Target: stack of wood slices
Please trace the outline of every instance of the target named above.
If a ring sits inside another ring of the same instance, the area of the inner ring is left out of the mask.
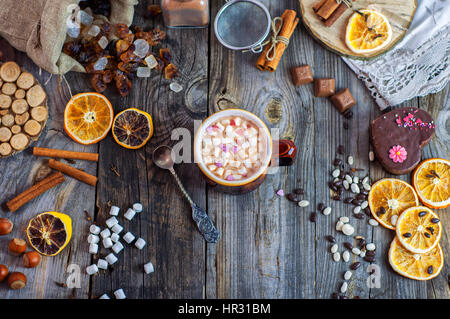
[[[48,117],[47,100],[46,93],[31,73],[24,71],[14,62],[5,62],[0,67],[0,158],[9,156],[21,151],[28,147],[32,142],[37,140],[45,125]]]

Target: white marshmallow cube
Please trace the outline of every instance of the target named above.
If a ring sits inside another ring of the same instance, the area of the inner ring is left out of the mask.
[[[110,299],[110,298],[107,294],[103,294],[100,298],[99,296],[99,299]]]
[[[146,244],[146,241],[144,239],[140,238],[139,237],[135,243],[135,245],[138,249],[142,250],[140,249],[143,249]]]
[[[140,203],[135,203],[134,205],[133,203],[132,209],[137,213],[138,213],[142,212],[143,208],[142,204]]]
[[[92,275],[98,272],[98,268],[97,265],[93,264],[89,266],[86,269],[86,271],[88,275]]]
[[[97,267],[100,269],[106,270],[108,267],[108,262],[106,260],[102,259],[98,259],[97,263]]]
[[[116,206],[111,206],[110,213],[111,216],[118,216],[119,214],[120,208]]]
[[[100,239],[99,236],[91,234],[88,236],[88,240],[87,240],[89,244],[96,244],[98,243]]]
[[[114,225],[111,229],[114,232],[112,233],[119,234],[123,229],[123,227],[119,224]]]
[[[89,247],[89,253],[92,254],[97,254],[98,252],[98,245],[96,244],[90,244]]]
[[[112,250],[117,254],[121,252],[119,251],[122,251],[124,247],[120,242],[117,242],[112,246]]]
[[[144,265],[144,271],[146,274],[150,274],[150,273],[154,272],[154,267],[152,263],[150,262]]]
[[[90,232],[95,235],[98,235],[100,233],[101,229],[99,226],[93,224],[93,225],[90,226]]]
[[[118,259],[113,253],[109,253],[111,254],[108,254],[105,258],[107,262],[111,265],[115,263],[115,261],[116,263]]]
[[[116,233],[111,234],[111,237],[110,237],[113,242],[116,243],[120,238],[120,236]]]
[[[111,233],[109,229],[105,228],[107,229],[104,229],[104,230],[100,232],[100,234],[102,238],[106,238],[110,237]]]
[[[108,228],[112,228],[114,225],[118,224],[118,219],[117,221],[116,216],[115,218],[114,216],[106,220],[106,222],[105,222]]]
[[[110,237],[106,237],[108,238],[104,238],[103,241],[103,246],[106,248],[111,248],[113,245],[113,243]]]
[[[118,299],[125,299],[126,297],[125,293],[124,293],[123,289],[119,289],[115,291],[114,294],[117,300]]]
[[[123,236],[123,239],[129,244],[135,239],[135,237],[132,233],[128,232]]]
[[[132,220],[136,213],[132,208],[129,208],[125,214],[124,215],[125,218],[130,221]]]

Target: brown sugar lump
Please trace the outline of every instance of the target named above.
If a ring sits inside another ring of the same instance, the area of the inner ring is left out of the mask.
[[[309,65],[301,65],[303,66],[293,67],[291,69],[291,75],[294,86],[298,86],[313,82],[313,77],[311,69]]]
[[[15,82],[19,76],[21,72],[20,68],[17,64],[17,63],[11,61],[3,64],[0,68],[0,76],[3,81],[8,82]]]
[[[331,100],[333,104],[340,113],[343,113],[355,105],[356,105],[356,102],[352,95],[348,89],[349,88],[346,88],[342,90],[331,96]]]
[[[27,90],[33,86],[35,82],[34,76],[31,73],[27,72],[22,72],[18,78],[16,84],[17,82],[17,86],[21,89]]]
[[[333,95],[335,92],[335,79],[331,78],[319,78],[314,80],[314,95],[317,97],[327,97]]]
[[[35,85],[27,91],[26,96],[27,101],[30,106],[33,107],[38,106],[42,104],[46,98],[46,94],[45,92],[40,85]]]

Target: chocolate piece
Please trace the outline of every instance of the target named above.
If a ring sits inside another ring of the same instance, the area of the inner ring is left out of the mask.
[[[334,105],[340,113],[344,113],[347,110],[356,105],[356,101],[355,100],[348,89],[349,88],[346,88],[342,90],[331,96],[331,100]]]
[[[335,79],[331,78],[318,78],[320,79],[315,79],[314,90],[314,95],[317,97],[327,97],[333,95],[335,92]]]
[[[370,139],[377,158],[385,170],[393,174],[404,174],[412,171],[418,165],[421,160],[421,150],[430,140],[434,134],[435,129],[435,125],[431,116],[428,112],[417,108],[409,107],[394,110],[380,116],[373,121],[370,126]],[[390,150],[395,146],[399,146],[405,149],[407,155],[401,157],[401,162],[395,162],[390,156]]]
[[[293,67],[291,68],[291,72],[292,80],[295,86],[298,86],[313,82],[313,77],[310,66],[308,65],[301,65],[303,66]]]

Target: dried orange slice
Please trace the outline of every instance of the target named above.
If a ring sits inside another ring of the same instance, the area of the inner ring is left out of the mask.
[[[75,141],[84,145],[97,143],[98,142],[105,138],[111,127],[114,115],[112,105],[106,97],[98,93],[81,93],[72,97],[72,99],[67,103],[64,115],[64,128],[68,135]]]
[[[433,158],[424,161],[414,170],[412,181],[413,185],[422,203],[431,208],[439,209],[448,207],[450,204],[450,161],[439,158]]]
[[[392,30],[388,19],[380,13],[373,10],[359,10],[352,15],[349,19],[346,31],[346,36],[345,41],[350,50],[356,53],[361,54],[369,53],[380,50],[389,44],[392,38]]]
[[[72,231],[72,223],[71,219],[68,215],[56,212],[44,212],[31,219],[26,230],[28,239],[32,247],[41,254],[47,256],[55,256],[63,250],[71,239]]]
[[[438,243],[441,237],[442,231],[442,226],[438,215],[428,208],[423,206],[407,208],[398,219],[396,229],[396,233],[399,240],[404,247],[411,252],[420,254],[428,252],[434,248]]]
[[[412,186],[402,180],[391,178],[385,178],[387,179],[382,179],[373,184],[369,193],[368,200],[370,209],[373,216],[380,224],[387,228],[394,230],[397,219],[404,210],[410,207],[419,205],[418,198]]]
[[[439,244],[433,249],[427,253],[421,254],[413,253],[405,249],[401,244],[398,238],[394,238],[391,244],[388,255],[390,264],[394,271],[395,271],[401,275],[411,279],[420,280],[428,280],[438,276],[444,265],[444,258],[442,250]]]
[[[130,108],[121,112],[114,117],[112,132],[114,138],[117,143],[122,146],[129,149],[138,149],[142,147],[146,144],[153,134],[153,123],[150,114],[135,108]]]

